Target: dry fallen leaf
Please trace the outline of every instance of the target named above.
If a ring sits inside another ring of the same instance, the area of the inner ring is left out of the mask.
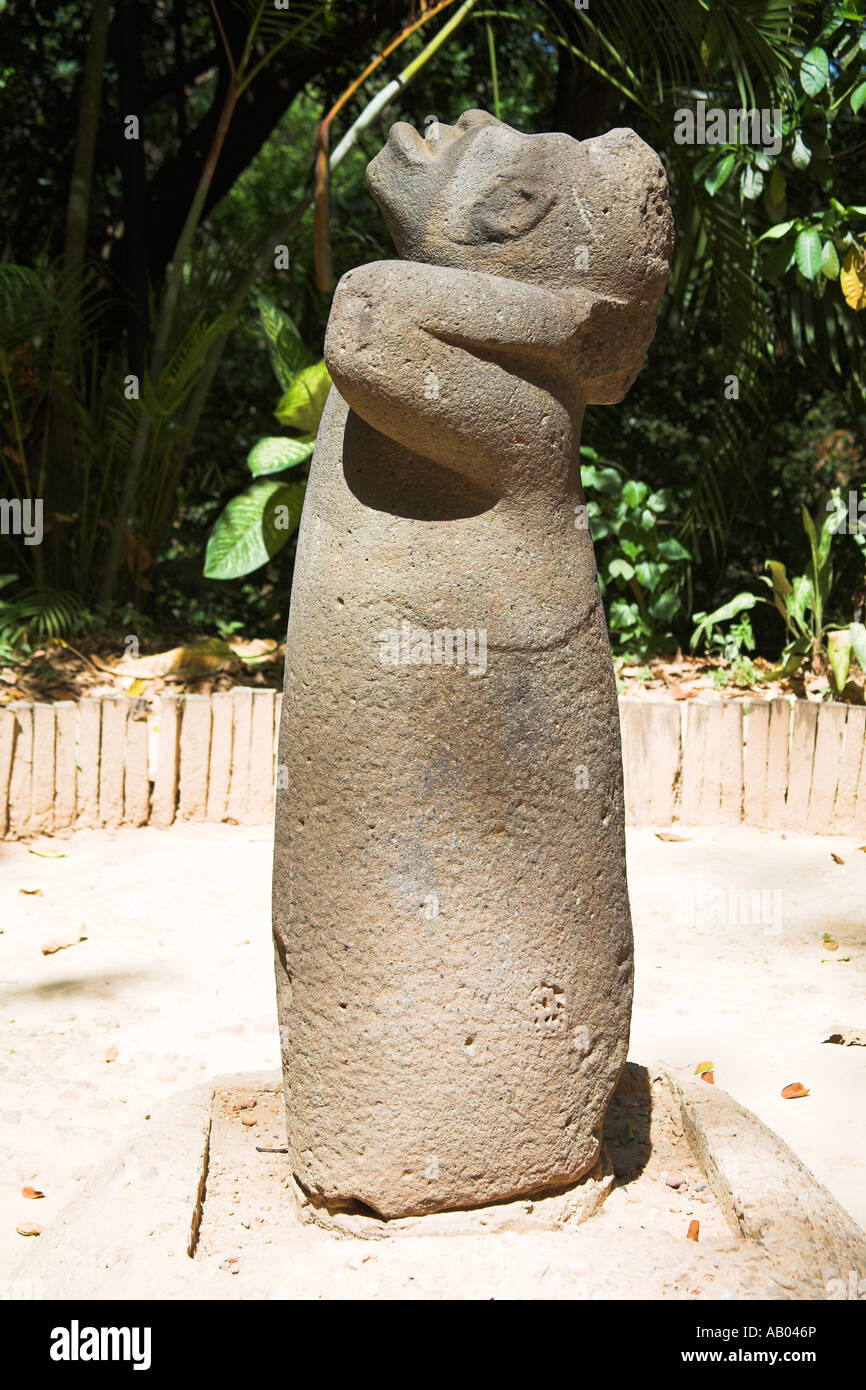
[[[86,936],[82,928],[78,933],[72,936],[65,938],[53,940],[46,943],[40,948],[43,955],[50,955],[73,946],[87,940]]]
[[[118,1048],[115,1046],[111,1046],[105,1054],[105,1062],[110,1063],[117,1059],[118,1055]]]
[[[117,674],[150,679],[167,676],[178,677],[186,676],[191,677],[228,668],[235,659],[235,654],[224,640],[217,638],[208,638],[187,645],[144,657],[125,656],[115,664],[114,670]]]
[[[714,1072],[712,1069],[701,1074],[701,1080],[709,1084],[714,1084]]]
[[[704,1073],[711,1072],[714,1070],[714,1063],[710,1061],[698,1062],[695,1070],[695,1074],[700,1075]]]
[[[44,1198],[45,1193],[30,1186],[26,1186],[21,1189],[21,1196],[27,1199],[34,1200]]]
[[[789,1099],[806,1097],[811,1093],[799,1082],[786,1085],[781,1092],[782,1098]]]
[[[17,1226],[16,1230],[19,1235],[27,1237],[34,1236],[38,1236],[43,1232],[43,1227],[39,1225],[31,1223],[22,1223]]]
[[[40,888],[31,889],[23,888],[19,888],[19,894],[31,896],[43,896],[43,890]]]
[[[830,1043],[848,1046],[866,1046],[866,1032],[856,1030],[852,1028],[837,1025],[821,1038],[821,1043]]]
[[[663,841],[670,842],[687,842],[691,837],[684,836],[669,832],[656,832],[656,837]]]
[[[695,1242],[699,1240],[700,1223],[697,1219],[690,1220],[686,1238]]]
[[[831,857],[837,864],[844,865],[845,861],[843,858],[834,852],[831,852]]]

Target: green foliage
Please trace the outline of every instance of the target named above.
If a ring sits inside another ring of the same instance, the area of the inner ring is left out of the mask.
[[[294,533],[300,521],[306,483],[269,477],[295,468],[307,461],[313,452],[317,429],[331,383],[324,361],[312,362],[290,317],[264,296],[259,299],[260,318],[275,374],[284,392],[274,414],[294,434],[259,439],[247,455],[247,466],[256,481],[241,494],[231,499],[217,520],[207,543],[204,568],[205,578],[228,580],[247,576],[272,560]]]
[[[253,572],[268,562],[282,547],[294,532],[300,520],[304,491],[304,484],[288,484],[275,480],[258,479],[243,493],[230,501],[220,516],[208,541],[204,570],[205,577],[213,579],[235,579]]]
[[[805,571],[789,579],[785,565],[776,559],[765,562],[770,576],[758,576],[771,592],[770,599],[745,590],[710,614],[698,613],[691,643],[693,650],[703,638],[709,648],[720,640],[717,629],[724,631],[724,625],[752,610],[759,604],[772,604],[785,622],[786,640],[779,662],[768,674],[767,679],[787,678],[797,672],[808,656],[816,664],[826,655],[837,693],[841,693],[847,680],[852,658],[866,671],[866,628],[857,620],[840,629],[825,621],[833,580],[832,540],[841,532],[846,510],[838,491],[832,493],[825,508],[813,518],[806,509],[802,509],[802,521],[809,545],[809,564]],[[724,634],[726,644],[736,633],[736,625],[731,625]]]
[[[22,644],[27,647],[27,638],[54,640],[70,636],[76,629],[82,617],[82,607],[75,594],[42,588],[23,589],[11,600],[0,599],[0,656],[5,660],[14,660]],[[0,577],[0,589],[15,580],[18,576],[4,575]]]
[[[611,636],[618,649],[648,653],[675,649],[674,621],[683,610],[684,569],[690,555],[672,533],[675,521],[673,497],[665,490],[652,492],[645,482],[625,477],[617,467],[600,461],[596,452],[587,446],[581,450],[583,460],[581,471],[587,498],[586,506],[591,534],[596,547],[600,589],[606,601]]]
[[[746,651],[754,651],[754,633],[748,613],[761,600],[759,596],[749,593],[742,593],[711,613],[697,612],[693,614],[694,629],[690,646],[693,651],[703,639],[709,651],[719,651],[733,660]]]
[[[222,327],[221,317],[193,311],[186,290],[181,299],[182,310],[158,381],[144,375],[138,396],[128,387],[122,343],[101,337],[99,329],[111,302],[93,280],[79,306],[75,321],[79,366],[73,376],[65,367],[60,350],[69,319],[61,275],[57,267],[42,261],[36,270],[12,264],[0,265],[0,434],[8,497],[44,499],[46,540],[31,551],[3,544],[8,558],[38,587],[72,592],[84,603],[95,595],[100,577],[106,532],[115,524],[117,502],[116,479],[123,474],[142,416],[150,425],[145,465],[134,501],[135,521],[126,529],[126,555],[129,568],[144,577],[172,519],[166,504],[183,439],[183,415],[209,349]],[[57,446],[61,404],[71,432],[70,467],[61,469]]]

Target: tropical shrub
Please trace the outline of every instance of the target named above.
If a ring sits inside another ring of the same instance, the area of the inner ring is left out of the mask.
[[[673,626],[676,618],[683,612],[683,590],[689,553],[673,534],[678,508],[671,490],[652,491],[646,482],[627,477],[617,465],[600,461],[594,450],[583,446],[581,471],[586,494],[586,512],[596,551],[600,588],[606,602],[611,637],[616,649],[647,654],[674,650],[677,644]]]
[[[254,483],[229,502],[216,521],[205,548],[204,576],[211,579],[238,579],[266,565],[288,541],[299,525],[306,483],[296,477],[295,470],[307,463],[313,452],[318,428],[331,383],[324,360],[316,361],[303,344],[291,317],[262,295],[258,307],[272,366],[283,393],[273,414],[289,433],[260,438],[248,453],[246,463]]]

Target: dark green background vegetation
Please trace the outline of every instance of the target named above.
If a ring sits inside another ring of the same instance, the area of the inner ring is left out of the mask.
[[[331,292],[318,288],[312,196],[317,124],[383,47],[434,6],[400,0],[293,0],[288,16],[253,0],[103,0],[50,7],[0,0],[0,428],[4,475],[0,496],[45,496],[48,530],[41,548],[0,536],[7,653],[17,601],[31,599],[25,631],[95,629],[139,613],[141,632],[169,629],[210,634],[229,623],[259,635],[281,635],[288,606],[293,542],[251,575],[230,581],[203,578],[206,539],[225,504],[251,481],[245,459],[257,439],[281,433],[273,414],[279,395],[259,319],[258,294],[289,313],[313,359],[320,357]],[[378,211],[364,186],[364,169],[394,120],[454,119],[467,107],[483,106],[523,131],[563,130],[581,139],[629,125],[659,151],[668,169],[678,228],[674,269],[646,366],[623,406],[589,412],[583,440],[596,466],[614,468],[620,483],[589,493],[614,638],[636,653],[688,645],[698,614],[760,584],[766,560],[781,560],[791,575],[807,571],[810,550],[801,512],[822,515],[831,488],[862,493],[866,463],[865,313],[846,303],[833,261],[861,252],[866,231],[866,37],[861,0],[592,0],[584,12],[567,0],[478,1],[458,29],[364,132],[330,181],[329,237],[334,274],[393,252]],[[749,146],[695,147],[674,142],[675,112],[702,99],[710,106],[780,109],[785,133],[778,157]],[[460,6],[455,0],[427,19],[346,102],[333,123],[331,150],[375,94],[419,54]],[[835,536],[825,625],[844,627],[863,618],[864,550],[850,535]],[[233,107],[199,217],[183,232],[232,87],[232,72],[254,27],[247,71],[259,69]],[[87,216],[70,206],[70,178],[83,141],[81,113],[97,81],[92,170],[85,169]],[[248,274],[269,235],[294,210],[289,269]],[[775,659],[786,642],[785,622],[771,604],[751,611],[756,650]],[[122,381],[132,371],[145,381],[142,403],[125,402]],[[141,140],[124,140],[124,116],[140,115]],[[86,74],[102,14],[105,52]],[[818,631],[807,658],[821,662],[825,635]],[[132,466],[143,415],[148,439]],[[738,378],[739,399],[724,396],[728,377]],[[170,330],[161,355],[156,340],[160,321]],[[75,270],[75,237],[83,238],[80,274]],[[175,311],[165,313],[175,267]]]

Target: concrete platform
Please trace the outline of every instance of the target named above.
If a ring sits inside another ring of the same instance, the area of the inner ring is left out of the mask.
[[[278,1075],[254,1073],[227,1076],[180,1092],[160,1106],[129,1150],[114,1156],[41,1237],[15,1272],[20,1279],[41,1279],[46,1299],[86,1298],[359,1299],[391,1298],[756,1299],[808,1300],[849,1297],[859,1283],[866,1294],[866,1235],[774,1132],[722,1090],[665,1068],[628,1064],[609,1112],[603,1156],[593,1173],[568,1191],[476,1209],[386,1222],[364,1211],[334,1217],[312,1208],[294,1182],[286,1153],[282,1091]]]

